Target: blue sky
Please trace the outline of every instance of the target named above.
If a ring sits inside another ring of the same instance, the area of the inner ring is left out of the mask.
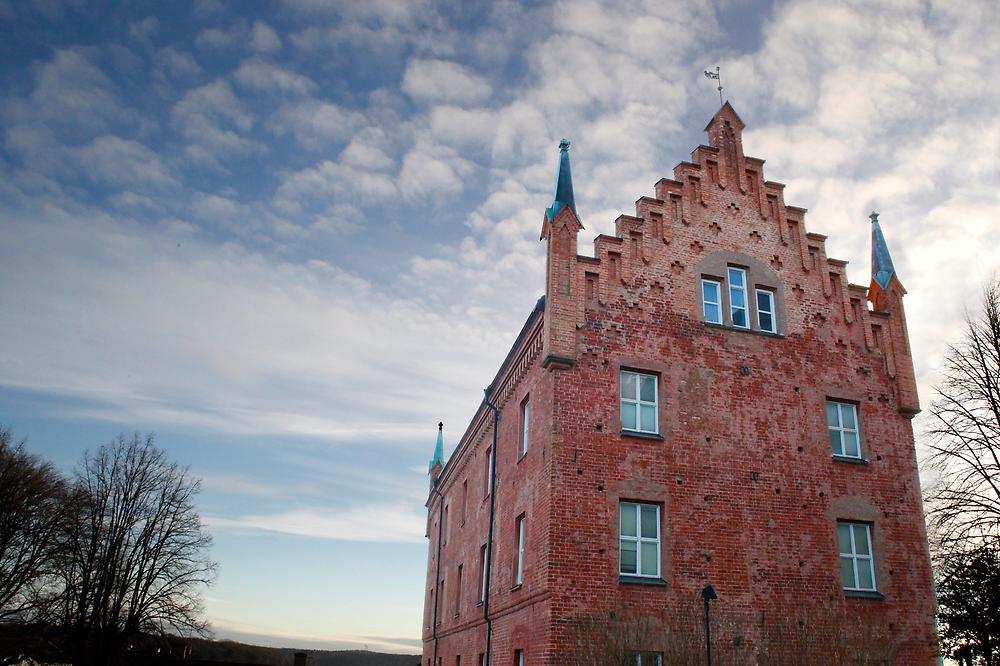
[[[829,235],[828,255],[850,261],[850,280],[868,284],[868,211],[877,207],[899,275],[910,292],[906,303],[924,404],[945,341],[959,334],[962,314],[1000,263],[999,236],[1000,96],[991,82],[1000,53],[996,2],[768,2],[700,1],[527,3],[288,0],[270,3],[0,2],[0,419],[36,451],[69,470],[84,448],[98,447],[123,431],[154,431],[171,456],[205,479],[200,508],[213,533],[221,575],[206,597],[215,632],[271,644],[417,649],[426,551],[423,535],[426,470],[438,420],[444,420],[449,452],[543,286],[543,249],[537,240],[542,211],[549,204],[560,137],[572,139],[577,205],[585,224],[581,252],[691,151],[719,101],[701,70],[721,64],[727,96],[746,122],[745,153],[767,159],[767,178],[787,183],[786,202],[809,208],[808,229]]]

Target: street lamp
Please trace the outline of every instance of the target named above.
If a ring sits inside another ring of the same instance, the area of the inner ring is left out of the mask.
[[[710,584],[702,590],[701,595],[704,601],[705,632],[706,636],[706,645],[707,665],[711,666],[712,662],[711,653],[711,645],[710,612],[710,601],[718,599],[718,595]]]

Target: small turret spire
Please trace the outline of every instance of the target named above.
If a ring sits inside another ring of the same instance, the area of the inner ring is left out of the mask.
[[[878,219],[878,213],[874,211],[869,215],[872,225],[871,283],[869,288],[868,299],[879,309],[881,297],[888,288],[890,281],[895,274],[894,266]]]
[[[438,431],[434,454],[429,464],[429,473],[433,472],[434,468],[439,465],[444,466],[443,449],[443,422],[439,422],[438,427]]]
[[[573,188],[570,165],[569,150],[571,143],[566,139],[562,139],[559,144],[560,156],[559,168],[556,180],[553,202],[551,206],[546,209],[547,220],[551,222],[563,208],[568,207],[576,214],[575,202]]]

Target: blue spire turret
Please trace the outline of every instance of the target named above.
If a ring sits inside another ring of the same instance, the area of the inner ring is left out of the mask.
[[[552,205],[546,209],[547,220],[551,222],[563,208],[568,207],[576,214],[575,202],[572,181],[569,155],[570,141],[563,139],[559,143],[560,155],[559,169],[556,180],[553,201]]]
[[[429,474],[439,463],[443,468],[444,464],[443,451],[443,422],[439,422],[439,427],[434,454],[429,464]]]
[[[878,213],[873,211],[870,216],[872,223],[872,261],[871,265],[872,279],[882,290],[887,289],[890,280],[895,272],[891,257],[878,220]]]

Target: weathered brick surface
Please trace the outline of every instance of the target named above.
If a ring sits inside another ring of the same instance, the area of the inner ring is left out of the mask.
[[[576,257],[576,217],[567,207],[550,224],[545,312],[532,318],[494,383],[494,395],[503,394],[497,468],[495,541],[490,614],[493,619],[493,664],[514,664],[514,650],[523,649],[530,664],[550,664],[567,639],[563,621],[575,613],[613,612],[625,607],[637,617],[699,603],[698,591],[709,583],[720,593],[716,606],[752,626],[762,612],[820,602],[885,629],[894,637],[898,664],[934,663],[933,594],[910,418],[919,409],[901,300],[904,290],[895,277],[878,312],[868,311],[865,288],[847,284],[844,262],[826,258],[823,236],[805,232],[804,210],[784,204],[781,184],[764,181],[762,160],[743,156],[740,118],[726,105],[707,127],[709,141],[656,186],[656,198],[640,198],[636,215],[617,220],[617,238],[598,237],[593,258]],[[441,555],[445,613],[437,631],[441,664],[476,664],[486,642],[483,610],[477,604],[481,545],[486,541],[489,503],[484,497],[487,450],[493,439],[487,410],[480,409],[440,478],[450,521]],[[779,336],[708,325],[702,319],[700,281],[703,276],[723,277],[727,264],[748,267],[751,281],[775,288]],[[618,582],[618,502],[624,498],[661,505],[661,570],[666,587],[639,586]],[[837,519],[871,522],[875,546],[875,576],[882,599],[846,598],[841,588],[836,541]],[[658,374],[660,440],[621,435],[618,378],[622,367]],[[865,465],[831,459],[824,407],[828,397],[857,403]],[[524,586],[513,590],[516,517],[524,512],[529,522]],[[523,396],[531,399],[531,447],[522,460],[516,456]],[[437,499],[430,497],[428,591],[435,587]],[[434,598],[427,594],[424,663],[429,665],[435,648],[430,622]],[[457,565],[464,564],[460,611],[454,614]],[[465,481],[470,489],[464,526],[459,507]]]

